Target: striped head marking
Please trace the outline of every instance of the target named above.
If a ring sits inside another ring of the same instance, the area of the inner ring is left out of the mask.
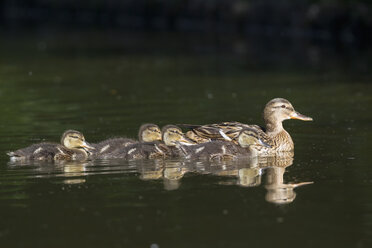
[[[266,122],[281,122],[288,119],[296,119],[306,121],[312,121],[312,118],[301,114],[295,110],[291,103],[287,100],[282,98],[275,98],[268,102],[265,107],[264,112],[264,117]]]
[[[138,134],[140,142],[149,142],[158,141],[162,140],[162,134],[160,129],[157,125],[153,124],[143,124],[140,128],[139,130],[139,134]]]
[[[163,139],[164,143],[168,146],[174,146],[179,143],[183,145],[191,145],[195,143],[185,137],[181,129],[178,127],[174,125],[168,125],[164,127],[163,127],[162,131],[163,135]]]
[[[84,137],[83,134],[77,131],[73,130],[66,130],[62,136],[61,141],[62,145],[63,145],[67,148],[71,149],[75,149],[90,150],[95,148],[91,146],[87,143],[86,142]]]

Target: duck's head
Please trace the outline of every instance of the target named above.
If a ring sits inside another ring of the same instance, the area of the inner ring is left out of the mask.
[[[139,137],[139,141],[142,142],[150,142],[162,140],[162,136],[160,128],[157,125],[153,124],[149,123],[151,124],[144,124],[140,127],[138,135]]]
[[[280,123],[285,120],[292,119],[296,119],[306,121],[310,121],[314,120],[312,118],[299,113],[299,112],[295,111],[294,107],[292,105],[288,100],[281,98],[275,98],[268,102],[265,107],[264,112],[264,118],[266,123]]]
[[[190,140],[187,139],[180,128],[174,125],[167,125],[162,128],[162,132],[163,136],[162,136],[164,143],[168,146],[176,146],[177,144],[188,145],[192,145],[195,143]]]
[[[238,142],[241,147],[246,148],[247,148],[252,145],[258,145],[263,146],[269,148],[271,148],[271,146],[265,142],[260,138],[255,130],[250,128],[246,128],[242,130],[241,130],[238,137]]]
[[[91,146],[86,142],[84,137],[83,134],[77,131],[73,130],[68,130],[64,132],[61,139],[61,144],[70,149],[79,149],[88,152],[93,149],[95,149],[95,148]]]

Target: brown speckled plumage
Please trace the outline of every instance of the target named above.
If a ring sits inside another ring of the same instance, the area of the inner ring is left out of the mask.
[[[271,148],[258,145],[253,146],[260,154],[267,154],[285,151],[292,151],[294,148],[294,144],[290,135],[283,127],[282,122],[288,119],[297,119],[311,122],[312,118],[303,115],[295,111],[292,105],[288,100],[281,98],[275,98],[267,103],[264,109],[264,119],[266,127],[265,129],[255,125],[249,125],[237,122],[225,122],[217,124],[199,125],[182,125],[191,129],[193,135],[196,135],[204,139],[219,140],[225,140],[237,143],[236,139],[240,131],[245,128],[250,128],[255,130],[260,139],[271,146]],[[196,142],[197,142],[197,139],[192,139]]]

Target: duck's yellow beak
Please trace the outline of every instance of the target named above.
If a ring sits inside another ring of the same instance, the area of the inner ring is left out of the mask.
[[[314,120],[310,117],[303,115],[298,112],[295,111],[290,117],[290,119],[295,119],[305,121],[312,121]]]
[[[85,148],[89,150],[94,150],[95,148],[87,143],[88,142],[83,141],[81,145],[82,148]]]

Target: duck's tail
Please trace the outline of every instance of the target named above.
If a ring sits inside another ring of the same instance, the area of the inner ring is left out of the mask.
[[[6,154],[10,157],[10,161],[18,161],[22,160],[22,157],[18,154],[14,152],[10,151],[12,152],[7,152]]]

